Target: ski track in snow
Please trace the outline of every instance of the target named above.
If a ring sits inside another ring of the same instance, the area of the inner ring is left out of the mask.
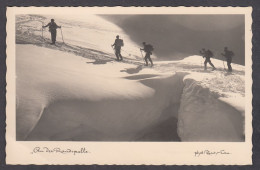
[[[82,46],[78,44],[73,44],[73,41],[62,43],[59,39],[56,46],[49,44],[50,40],[47,36],[46,29],[44,33],[45,38],[43,39],[41,35],[41,23],[35,26],[34,22],[38,22],[40,20],[48,21],[46,18],[35,15],[25,15],[16,18],[16,44],[30,45],[52,49],[82,57],[89,60],[81,60],[88,64],[96,65],[117,64],[122,63],[130,67],[125,67],[119,70],[120,74],[129,75],[123,77],[129,81],[133,80],[137,81],[158,79],[158,75],[173,75],[177,72],[185,74],[183,77],[184,84],[188,85],[189,80],[193,80],[196,86],[189,85],[195,89],[200,86],[204,89],[208,89],[207,95],[213,96],[215,98],[227,103],[235,109],[239,110],[243,117],[244,110],[238,107],[237,105],[244,104],[245,90],[244,67],[239,65],[233,64],[234,70],[232,74],[229,74],[224,70],[222,61],[212,59],[212,63],[217,67],[216,71],[210,71],[212,67],[208,66],[208,71],[204,71],[203,69],[201,56],[192,56],[180,61],[154,61],[155,65],[152,69],[143,66],[142,58],[135,53],[131,54],[132,51],[128,52],[125,50],[121,52],[126,54],[123,61],[119,62],[115,62],[115,55],[111,52],[105,52],[108,51],[95,48],[96,45],[86,42],[87,46]],[[70,129],[68,129],[58,135],[49,136],[49,139],[56,139],[64,140],[64,135],[69,134],[76,136],[75,139],[80,140],[79,136],[82,132],[82,129],[89,129],[89,131],[97,133],[96,139],[101,141],[101,136],[105,136],[116,130],[112,128],[107,131],[108,134],[101,133],[100,129],[96,129],[91,126],[84,124],[80,124],[79,126],[69,125],[65,128],[71,127],[75,128],[70,133]],[[27,108],[27,110],[21,110],[21,112],[35,112],[42,113],[44,108],[46,108],[51,100],[45,98],[36,100],[22,95],[17,97],[18,105],[27,104],[26,99],[29,101],[34,100],[35,105],[41,105],[41,110],[32,110],[33,108]],[[185,123],[185,114],[184,114],[179,117],[178,125],[183,128],[177,131],[182,139],[187,141],[192,140],[200,140],[196,133],[192,134],[184,133],[191,130],[187,127],[182,127]],[[31,123],[28,132],[24,132],[26,137],[20,137],[25,139],[31,133],[37,136],[37,132],[43,133],[38,127],[45,126]],[[134,136],[134,138],[142,138],[142,140],[149,140],[149,134],[147,137],[147,132],[150,129],[143,127],[141,122],[138,127],[143,129],[142,136]],[[232,129],[228,132],[231,133],[236,132],[235,139],[242,138],[237,129]],[[48,119],[40,114],[41,115],[36,116],[32,122],[37,122],[41,119]],[[125,135],[120,132],[116,133],[122,137],[122,141],[127,135],[131,136],[130,132],[125,131]],[[65,29],[70,27],[70,22],[60,21],[66,26],[62,27]],[[190,112],[184,109],[181,104],[181,109],[187,116]],[[237,104],[231,99],[242,99]],[[98,125],[99,128],[110,128],[103,125]],[[202,93],[194,90],[189,93]],[[47,108],[46,114],[53,108]],[[17,118],[18,119],[25,115],[18,115]],[[154,127],[155,125],[151,123],[149,127]],[[33,132],[32,131],[38,128],[40,130]],[[19,88],[23,88],[22,82]],[[236,114],[235,111],[232,110],[232,114]],[[208,139],[202,137],[203,141]],[[214,141],[214,138],[207,138],[209,139]],[[220,137],[219,140],[226,140]],[[183,102],[183,106],[188,103]],[[81,118],[85,116],[79,114]],[[111,119],[109,123],[114,123]],[[223,136],[228,137],[228,133]],[[193,139],[188,138],[193,135]],[[119,124],[116,129],[119,127],[122,128]],[[113,138],[107,138],[113,141]],[[71,105],[71,103],[64,103],[66,104]],[[79,27],[82,23],[78,23]],[[50,90],[50,98],[52,92]],[[55,99],[55,95],[51,97]],[[196,97],[193,101],[197,101]],[[80,107],[84,107],[84,105],[80,105]],[[74,121],[78,122],[81,120],[76,120]],[[152,89],[156,87],[151,86]],[[33,115],[26,115],[29,117]],[[161,120],[162,122],[168,120]],[[41,103],[45,100],[45,103]],[[123,105],[126,103],[120,103]],[[206,126],[202,128],[208,128]],[[130,127],[130,125],[125,125]]]

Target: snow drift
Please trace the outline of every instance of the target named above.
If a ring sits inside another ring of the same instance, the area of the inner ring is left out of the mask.
[[[180,137],[183,141],[244,141],[244,113],[218,99],[218,95],[211,92],[208,88],[204,88],[198,85],[194,80],[190,79],[186,79],[181,99],[181,104],[179,112],[178,123],[178,133]]]
[[[78,57],[57,51],[33,46],[17,45],[17,53],[19,56],[17,59],[17,94],[18,98],[17,107],[17,139],[38,140],[135,140],[145,135],[145,128],[164,121],[174,116],[174,111],[177,115],[178,107],[172,109],[176,110],[163,111],[172,105],[178,105],[182,86],[178,85],[179,81],[179,76],[165,75],[155,74],[153,78],[127,76],[126,79],[120,77],[127,74],[123,72],[117,73],[117,68],[122,69],[130,65],[116,63],[112,63],[105,67],[103,66],[101,71],[100,66],[87,64]],[[176,87],[180,87],[172,89],[172,93],[168,93],[168,87]],[[24,48],[28,49],[30,54],[23,50]]]

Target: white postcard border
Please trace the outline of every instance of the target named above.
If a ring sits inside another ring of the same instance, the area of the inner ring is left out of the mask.
[[[80,164],[89,165],[93,164],[106,165],[110,165],[114,164],[119,165],[211,165],[245,165],[252,164],[252,144],[251,140],[252,134],[252,70],[252,50],[251,52],[252,45],[251,41],[252,37],[252,32],[251,27],[252,23],[252,19],[251,15],[252,11],[252,7],[7,7],[7,63],[7,93],[6,122],[7,126],[6,131],[6,164],[19,164],[23,165],[30,164],[35,164],[39,165],[46,164],[54,164],[71,165]],[[20,14],[48,14],[63,15],[65,10],[69,14],[80,14],[78,15],[89,14],[245,14],[245,39],[246,45],[245,52],[246,56],[245,63],[246,78],[245,80],[246,84],[245,135],[245,142],[58,142],[52,141],[48,142],[36,141],[15,141],[15,97],[16,93],[15,82],[15,15]],[[55,148],[59,148],[63,150],[70,149],[76,153],[33,153],[33,150],[38,147],[42,148],[46,147],[51,149]],[[231,154],[205,155],[196,156],[196,152],[204,151],[207,150],[213,152],[223,151]]]

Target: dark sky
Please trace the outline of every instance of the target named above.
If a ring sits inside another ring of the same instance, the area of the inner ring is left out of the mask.
[[[170,59],[172,60],[181,59],[188,56],[197,54],[201,48],[211,49],[214,53],[216,58],[220,59],[221,57],[220,53],[223,52],[224,47],[226,46],[235,53],[234,62],[240,64],[244,65],[244,57],[245,49],[244,36],[245,32],[244,27],[244,15],[100,15],[104,18],[111,21],[120,27],[128,34],[131,39],[140,45],[144,41],[153,45],[155,49],[154,53],[161,59]]]

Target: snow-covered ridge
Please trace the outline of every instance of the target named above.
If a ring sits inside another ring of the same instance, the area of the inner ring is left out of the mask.
[[[227,102],[223,102],[218,94],[213,92],[208,88],[203,87],[197,82],[192,79],[185,79],[184,87],[180,103],[180,108],[178,114],[178,134],[182,141],[244,141],[244,111],[236,108],[230,104],[227,104]],[[234,98],[236,101],[242,98]]]
[[[155,61],[155,67],[151,69],[143,66],[140,54],[136,57],[126,56],[124,62],[115,62],[113,54],[101,48],[71,42],[64,44],[58,42],[58,46],[51,46],[41,39],[40,34],[33,31],[29,34],[18,31],[16,50],[17,74],[16,86],[17,92],[16,112],[17,118],[17,140],[69,140],[86,141],[90,140],[105,141],[225,141],[244,141],[244,66],[234,65],[234,74],[227,74],[223,69],[223,62],[212,58],[212,61],[217,68],[214,72],[210,71],[204,72],[201,64],[202,56],[192,56],[180,61]],[[91,40],[86,40],[86,44],[92,44]],[[235,98],[236,103],[232,102]]]

